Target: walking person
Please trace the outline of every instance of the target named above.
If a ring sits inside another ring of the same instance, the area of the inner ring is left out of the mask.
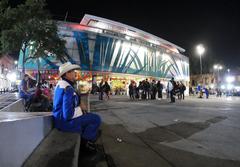
[[[82,106],[80,106],[81,102],[80,96],[79,96],[74,88],[75,80],[76,78],[75,69],[80,69],[79,65],[74,65],[69,62],[62,64],[59,68],[59,76],[62,78],[59,80],[55,89],[53,105],[53,114],[54,126],[61,131],[81,133],[81,140],[80,151],[90,153],[96,152],[96,147],[94,143],[97,139],[98,130],[101,123],[101,119],[98,115],[91,113],[87,113],[85,110],[87,109]]]
[[[180,86],[180,99],[184,99],[183,100],[185,99],[185,94],[184,93],[186,89],[186,87],[181,81]]]

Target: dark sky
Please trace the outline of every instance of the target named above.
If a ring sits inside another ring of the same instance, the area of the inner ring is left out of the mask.
[[[194,64],[199,66],[199,58],[194,51],[197,44],[202,43],[206,48],[206,52],[203,58],[203,65],[208,62],[215,63],[222,63],[227,68],[235,68],[240,67],[240,2],[237,0],[200,0],[183,0],[179,1],[175,0],[162,1],[154,0],[113,0],[109,1],[105,0],[47,0],[48,8],[53,15],[55,19],[64,19],[64,16],[68,10],[68,20],[73,21],[80,22],[85,13],[102,17],[123,23],[138,28],[167,40],[187,50],[184,54],[188,56]]]

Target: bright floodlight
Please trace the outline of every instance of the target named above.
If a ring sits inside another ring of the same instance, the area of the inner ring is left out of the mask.
[[[213,66],[213,68],[218,70],[222,70],[224,68],[220,65],[217,64]]]
[[[235,77],[231,76],[227,76],[226,79],[227,82],[230,83],[234,82],[235,81]]]
[[[213,89],[214,88],[214,84],[210,84],[210,88]]]
[[[8,72],[7,77],[11,82],[15,82],[17,77],[16,74],[17,73],[9,73]]]
[[[18,63],[18,61],[14,61],[14,64],[17,65]]]
[[[201,56],[205,51],[205,49],[202,44],[200,44],[195,48],[197,49],[197,53]]]
[[[230,90],[234,88],[234,85],[230,84],[227,84],[227,89]]]

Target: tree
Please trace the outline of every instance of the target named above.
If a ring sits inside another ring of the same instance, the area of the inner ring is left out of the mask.
[[[4,0],[0,2],[0,25],[4,25],[1,27],[0,44],[0,48],[2,53],[10,53],[16,51],[20,51],[23,55],[23,67],[22,72],[25,73],[25,69],[24,65],[27,59],[36,59],[40,57],[45,57],[55,55],[59,59],[64,61],[64,57],[65,41],[59,38],[57,31],[57,26],[55,21],[51,20],[50,14],[45,8],[46,5],[45,0],[28,0],[23,4],[18,5],[12,9],[8,4],[8,0]],[[27,49],[29,49],[32,48],[30,57],[26,59],[26,55]]]

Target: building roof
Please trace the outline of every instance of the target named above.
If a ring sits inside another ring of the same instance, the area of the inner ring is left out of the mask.
[[[95,16],[87,14],[86,13],[80,23],[82,25],[98,28],[105,30],[109,30],[110,31],[119,33],[124,34],[126,39],[131,38],[139,39],[144,40],[148,42],[159,46],[164,47],[175,52],[185,52],[185,49],[182,48],[172,43],[154,35],[136,28],[125,24],[107,19],[100,17]]]

